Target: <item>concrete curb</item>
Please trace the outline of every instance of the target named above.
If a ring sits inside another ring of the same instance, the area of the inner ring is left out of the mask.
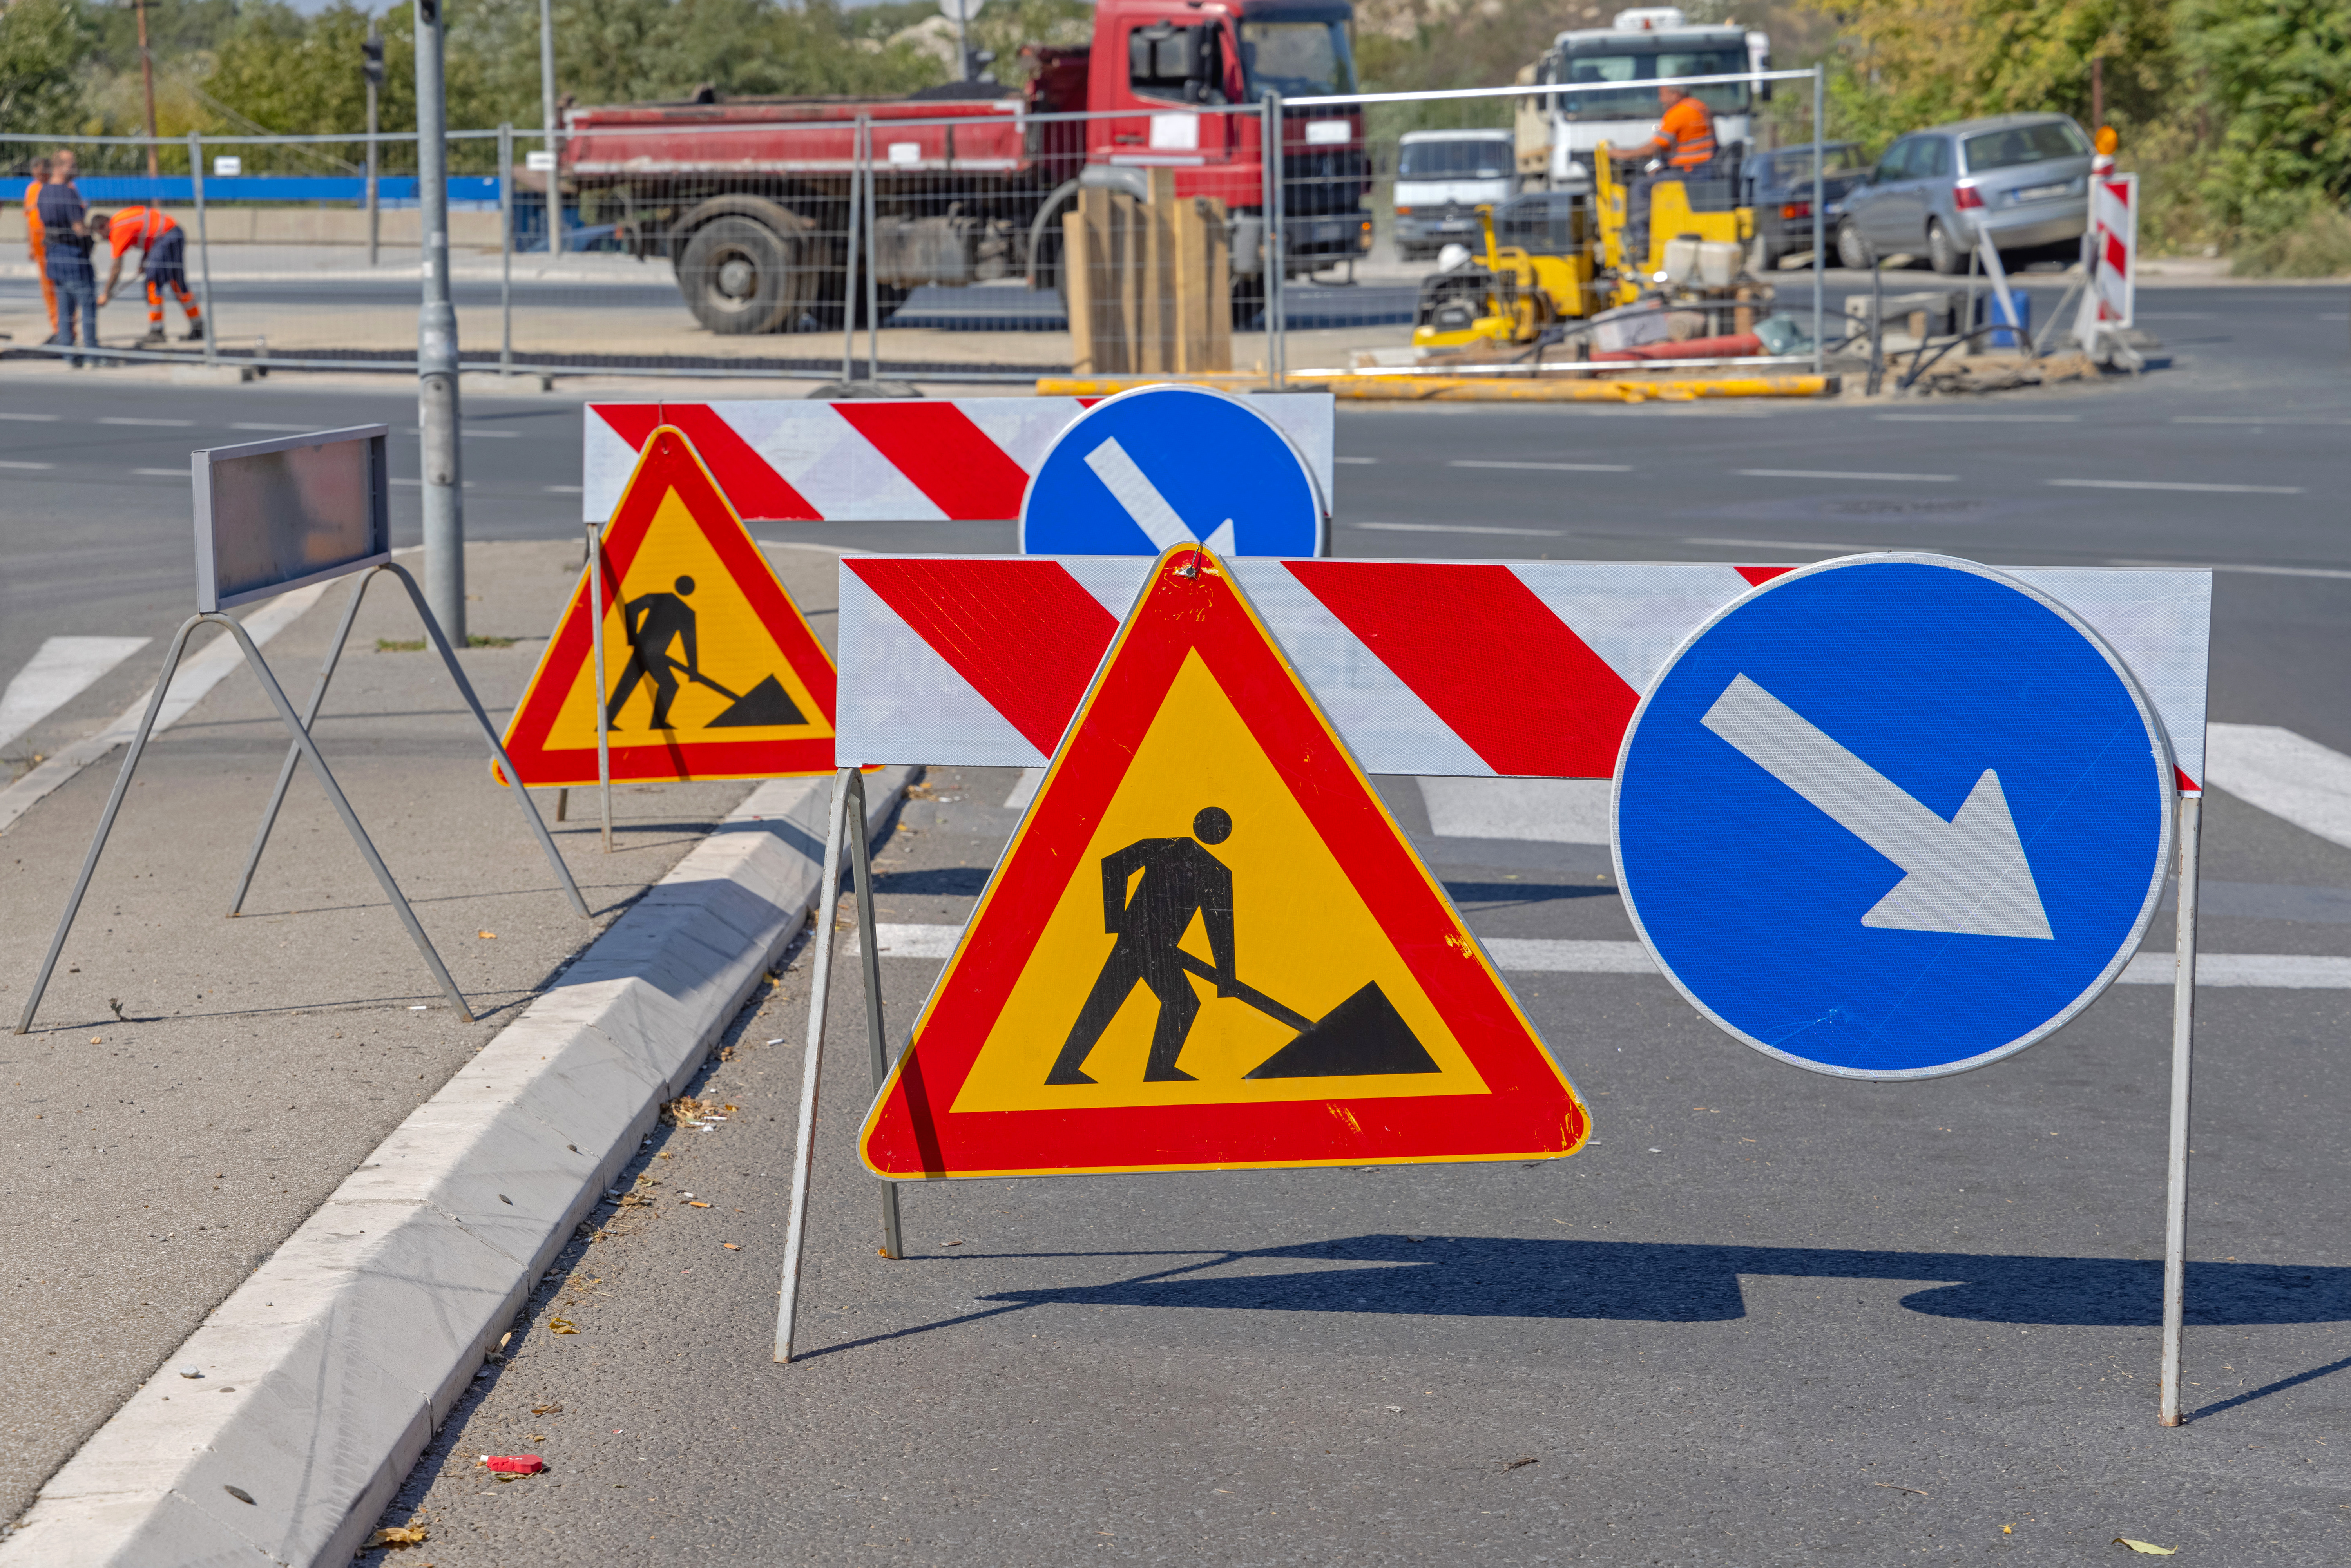
[[[774,780],[762,787],[576,960],[561,979],[403,1123],[44,1487],[0,1550],[0,1568],[252,1563],[346,1564],[533,1288],[653,1127],[660,1104],[683,1091],[717,1036],[805,922],[819,895],[830,779]],[[914,771],[893,768],[869,789],[869,828],[889,818]]]

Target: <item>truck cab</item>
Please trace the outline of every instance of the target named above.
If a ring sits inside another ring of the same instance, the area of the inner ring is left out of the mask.
[[[1534,83],[1592,85],[1598,90],[1531,96],[1520,100],[1520,169],[1556,190],[1590,191],[1593,151],[1603,143],[1620,148],[1639,145],[1656,135],[1660,111],[1654,82],[1663,78],[1728,74],[1770,68],[1769,37],[1729,24],[1693,26],[1678,8],[1649,7],[1619,12],[1610,28],[1562,31],[1533,68]],[[1770,83],[1725,83],[1698,87],[1693,93],[1712,112],[1719,152],[1741,160],[1754,146],[1754,106],[1770,97]]]
[[[1399,259],[1413,260],[1432,256],[1447,243],[1469,244],[1481,235],[1478,209],[1505,204],[1516,190],[1513,137],[1507,129],[1411,131],[1400,137],[1394,188],[1394,241]]]

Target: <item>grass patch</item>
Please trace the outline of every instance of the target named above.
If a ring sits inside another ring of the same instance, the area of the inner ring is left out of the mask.
[[[2351,273],[2351,218],[2330,204],[2314,201],[2303,219],[2272,234],[2241,245],[2232,252],[2232,276],[2246,277],[2327,277]]]
[[[375,644],[376,651],[383,653],[413,652],[423,651],[428,644],[424,639],[400,640],[378,638]],[[514,637],[472,634],[465,641],[469,648],[502,649],[513,646],[519,639]]]

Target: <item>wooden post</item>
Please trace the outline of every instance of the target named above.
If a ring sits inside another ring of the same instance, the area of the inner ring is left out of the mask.
[[[1204,370],[1228,372],[1232,367],[1228,217],[1225,204],[1216,198],[1202,198],[1200,204],[1207,257],[1204,272],[1205,308],[1204,325]]]

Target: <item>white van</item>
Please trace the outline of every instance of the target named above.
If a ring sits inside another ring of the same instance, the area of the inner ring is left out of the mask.
[[[1500,204],[1517,192],[1514,135],[1507,127],[1469,131],[1426,131],[1408,132],[1400,139],[1393,195],[1395,244],[1400,260],[1431,257],[1447,243],[1461,243],[1479,249],[1476,207],[1481,204]]]

